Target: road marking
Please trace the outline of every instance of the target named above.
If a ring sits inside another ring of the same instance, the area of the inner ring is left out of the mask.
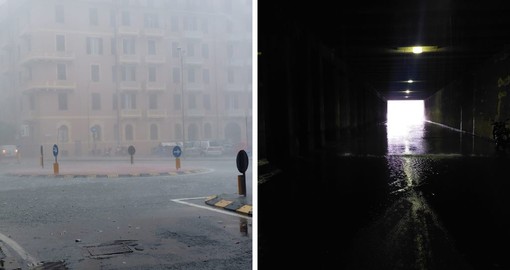
[[[190,200],[205,199],[210,198],[210,196],[205,196],[207,197],[198,197],[188,198],[172,199],[171,201],[175,202],[204,209],[229,215],[234,216],[250,219],[252,219],[252,218],[245,215],[238,214],[234,212],[219,209],[193,203],[187,202],[186,201],[186,200]]]
[[[7,245],[13,250],[17,253],[18,253],[21,258],[25,261],[32,265],[36,265],[38,261],[38,260],[27,252],[18,244],[15,241],[1,233],[0,234],[0,241],[4,242]]]

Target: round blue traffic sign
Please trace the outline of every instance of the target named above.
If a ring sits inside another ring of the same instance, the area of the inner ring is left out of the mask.
[[[181,156],[182,152],[181,148],[178,146],[174,146],[173,150],[172,151],[172,152],[174,156],[175,157],[177,158]]]
[[[55,158],[58,154],[58,147],[55,143],[53,146],[53,154]]]

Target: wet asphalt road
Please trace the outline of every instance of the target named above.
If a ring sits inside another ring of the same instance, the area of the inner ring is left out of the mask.
[[[309,265],[317,269],[509,269],[510,211],[509,154],[496,151],[491,141],[465,134],[432,123],[424,123],[403,131],[390,131],[385,124],[376,126],[345,141],[329,144],[326,148],[293,161],[293,168],[278,174],[259,186],[259,238],[258,261],[261,270],[278,266],[289,268]],[[280,200],[282,208],[287,203],[292,205],[284,215],[280,215],[274,206],[274,200]]]
[[[252,242],[253,226],[251,217],[214,211],[212,206],[205,205],[205,196],[224,194],[237,194],[237,172],[235,160],[208,160],[196,161],[186,160],[182,162],[183,167],[205,168],[212,169],[204,173],[184,175],[104,178],[89,178],[21,177],[2,174],[14,167],[33,167],[37,160],[22,159],[21,164],[4,160],[0,164],[2,171],[0,178],[0,256],[16,257],[23,269],[30,269],[28,263],[52,262],[69,269],[252,269]],[[247,196],[252,196],[251,182],[247,182]],[[62,160],[59,165],[62,171],[70,163]],[[83,162],[83,169],[94,164],[90,162]],[[251,168],[246,174],[251,180]],[[43,269],[65,269],[56,267]]]

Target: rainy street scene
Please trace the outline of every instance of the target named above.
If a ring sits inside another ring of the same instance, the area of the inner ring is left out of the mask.
[[[181,169],[176,169],[175,159],[151,158],[137,158],[131,163],[129,158],[115,158],[98,160],[82,159],[57,159],[59,170],[58,175],[54,174],[54,159],[47,159],[43,169],[38,159],[23,158],[19,161],[4,159],[0,161],[0,210],[0,258],[4,269],[250,269],[252,265],[252,181],[247,181],[243,193],[239,194],[238,175],[242,175],[236,167],[236,157],[219,158],[189,158],[181,160]],[[245,172],[245,177],[250,179],[252,170],[248,168]]]
[[[78,1],[0,0],[0,270],[88,269],[253,269],[253,237],[256,232],[253,200],[255,191],[252,184],[254,151],[253,90],[253,13],[254,1],[194,0],[82,0]]]

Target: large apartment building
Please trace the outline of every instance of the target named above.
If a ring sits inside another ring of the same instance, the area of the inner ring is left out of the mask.
[[[41,145],[50,153],[53,144],[58,144],[61,155],[78,156],[99,152],[111,147],[134,145],[138,154],[147,154],[161,142],[212,140],[250,144],[252,131],[252,1],[230,0],[5,0],[0,6],[0,119],[16,125],[18,143],[26,154],[37,154]]]

